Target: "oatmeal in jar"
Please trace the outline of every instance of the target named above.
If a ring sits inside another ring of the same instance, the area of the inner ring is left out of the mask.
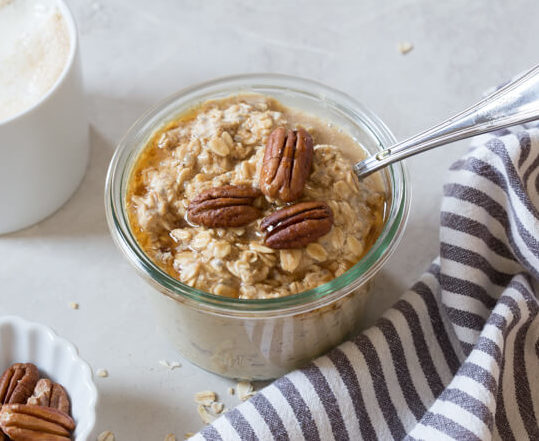
[[[352,165],[365,157],[365,152],[351,137],[338,128],[302,111],[284,106],[272,98],[254,94],[209,101],[181,116],[154,134],[137,159],[129,181],[126,204],[132,231],[143,251],[162,269],[185,284],[221,296],[246,299],[282,297],[314,288],[341,275],[359,261],[376,239],[383,225],[386,197],[375,175],[358,183]]]

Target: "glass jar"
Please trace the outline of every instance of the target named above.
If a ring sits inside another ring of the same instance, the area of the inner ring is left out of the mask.
[[[126,210],[126,190],[131,171],[139,154],[156,131],[188,110],[209,100],[242,93],[257,93],[272,97],[286,106],[302,110],[343,129],[371,154],[395,143],[395,138],[383,123],[371,112],[347,95],[310,80],[276,74],[249,74],[220,79],[185,89],[168,98],[144,114],[131,128],[120,142],[110,165],[106,181],[105,200],[108,223],[113,239],[129,261],[152,287],[149,293],[155,307],[157,320],[181,354],[202,368],[227,377],[258,380],[276,378],[318,356],[358,331],[368,295],[370,282],[395,248],[403,232],[408,214],[410,194],[405,170],[401,162],[379,171],[388,200],[384,225],[379,237],[362,259],[348,271],[330,282],[310,290],[284,297],[268,299],[240,299],[217,296],[183,284],[159,268],[142,250],[131,231]]]

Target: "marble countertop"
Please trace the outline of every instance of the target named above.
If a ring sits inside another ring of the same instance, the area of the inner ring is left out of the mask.
[[[91,162],[84,181],[70,201],[53,216],[26,230],[0,237],[0,314],[12,313],[46,324],[75,343],[93,369],[106,368],[110,376],[96,379],[100,397],[96,431],[113,430],[117,440],[161,440],[171,431],[180,439],[202,427],[191,395],[206,388],[218,392],[229,408],[239,402],[225,392],[233,382],[200,370],[176,354],[157,328],[141,281],[116,249],[108,233],[103,208],[103,192],[106,169],[119,138],[145,109],[180,88],[220,76],[248,72],[280,72],[314,79],[344,91],[374,110],[401,140],[474,102],[484,91],[536,63],[539,4],[533,0],[456,0],[449,2],[421,0],[350,0],[289,2],[274,0],[247,1],[143,0],[68,0],[79,26],[83,67],[91,127]],[[408,160],[413,192],[411,215],[403,240],[377,280],[365,326],[375,320],[428,266],[437,253],[439,211],[445,170],[467,148],[463,141]],[[168,371],[158,360],[181,361],[181,368]],[[400,42],[410,42],[414,49],[404,56],[397,48]],[[69,307],[70,301],[81,304],[77,311]]]

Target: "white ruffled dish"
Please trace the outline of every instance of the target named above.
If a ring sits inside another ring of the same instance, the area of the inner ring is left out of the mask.
[[[43,325],[25,320],[15,316],[2,316],[0,320],[0,374],[12,364],[18,362],[32,362],[39,368],[41,374],[64,386],[68,393],[71,401],[72,415],[76,423],[76,429],[74,435],[74,441],[88,441],[95,424],[95,412],[97,401],[97,390],[93,381],[92,372],[88,364],[80,358],[74,345],[59,336],[49,328]]]

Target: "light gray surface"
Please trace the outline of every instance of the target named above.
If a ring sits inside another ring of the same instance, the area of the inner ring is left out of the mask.
[[[94,369],[107,368],[111,376],[96,379],[100,394],[97,431],[114,430],[117,441],[162,440],[167,432],[175,432],[178,438],[201,427],[191,395],[202,389],[216,390],[232,407],[237,398],[227,397],[226,388],[233,383],[204,372],[182,360],[158,332],[143,292],[145,287],[117,251],[108,234],[103,211],[103,187],[107,164],[120,137],[146,108],[180,88],[218,76],[246,72],[280,72],[313,78],[348,93],[378,113],[400,140],[472,103],[485,89],[536,63],[539,4],[533,0],[375,1],[220,1],[70,0],[70,4],[78,21],[91,124],[92,164],[79,191],[57,214],[30,229],[0,238],[0,313],[12,313],[47,324],[75,343]],[[465,142],[415,157],[408,161],[414,194],[410,219],[403,241],[378,280],[370,308],[369,322],[375,319],[426,268],[437,253],[439,207],[445,170],[466,148]],[[170,372],[157,363],[161,359],[182,361],[183,367]],[[415,48],[405,56],[396,49],[400,41],[410,41]],[[69,301],[80,302],[80,311],[69,309]]]

